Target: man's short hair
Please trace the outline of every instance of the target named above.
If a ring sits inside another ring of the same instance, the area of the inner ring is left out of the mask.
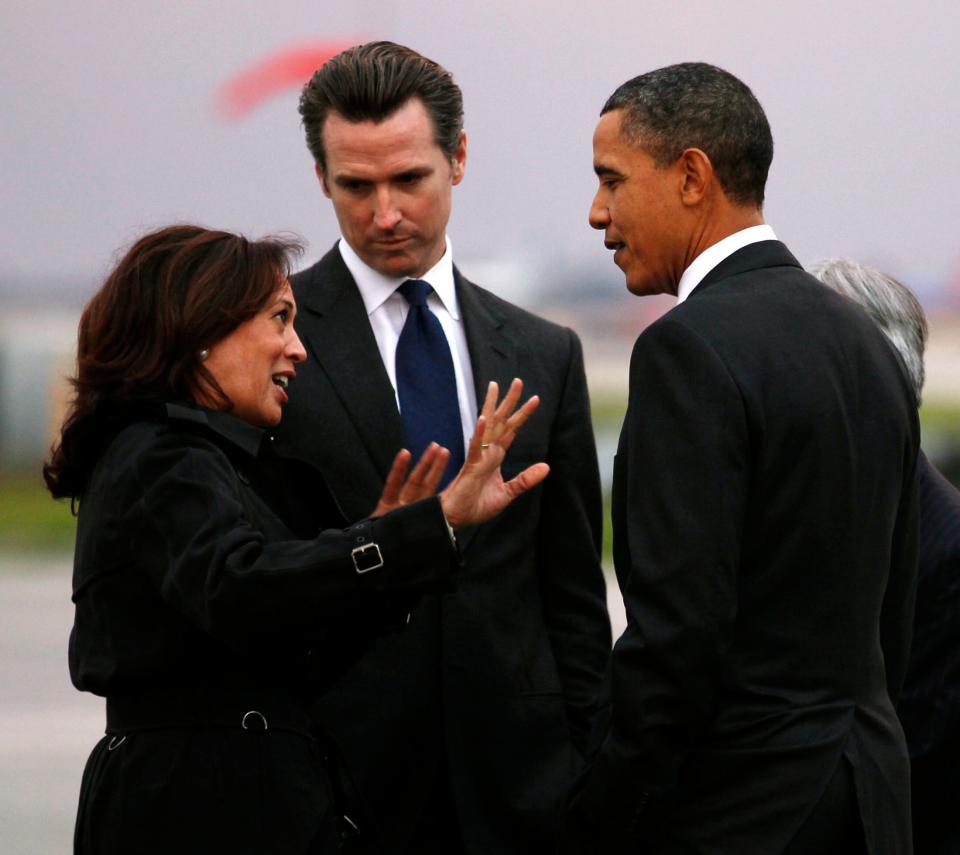
[[[326,170],[325,153],[322,134],[324,122],[331,111],[351,122],[371,121],[382,122],[413,98],[420,98],[432,120],[435,142],[448,157],[453,158],[463,126],[463,103],[461,91],[448,71],[438,64],[407,47],[386,41],[378,41],[352,47],[333,57],[317,70],[302,91],[299,107],[306,135],[307,146],[319,166]]]
[[[698,148],[707,154],[724,192],[731,201],[741,205],[762,206],[766,181],[773,154],[773,139],[765,113],[750,89],[730,73],[707,63],[683,63],[658,69],[636,77],[620,86],[606,102],[600,115],[615,110],[624,110],[623,131],[625,141],[646,150],[660,168],[670,165],[688,148]]]
[[[923,359],[928,327],[922,306],[910,289],[891,276],[877,270],[852,261],[837,259],[826,259],[809,266],[809,272],[831,289],[851,299],[865,309],[893,344],[903,360],[915,395],[917,406],[921,404],[925,373]]]

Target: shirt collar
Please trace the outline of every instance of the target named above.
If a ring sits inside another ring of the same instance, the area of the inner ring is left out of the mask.
[[[168,421],[184,421],[201,425],[233,444],[252,457],[258,456],[265,431],[239,419],[227,412],[210,410],[202,407],[168,403],[166,407]]]
[[[341,237],[338,246],[343,260],[356,283],[368,315],[379,309],[401,284],[411,277],[389,277],[375,270],[365,263],[345,239]],[[446,248],[443,256],[431,269],[421,276],[417,278],[430,284],[448,312],[456,321],[460,319],[453,272],[451,240],[446,236]]]
[[[742,229],[728,236],[709,247],[696,257],[683,273],[678,285],[677,304],[684,302],[712,269],[725,259],[743,247],[757,242],[778,239],[769,225],[763,224]]]

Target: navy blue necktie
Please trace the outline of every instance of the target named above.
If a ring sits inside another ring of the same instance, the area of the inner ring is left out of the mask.
[[[440,485],[441,490],[457,473],[464,463],[464,445],[453,360],[448,342],[438,319],[427,306],[427,297],[432,289],[428,283],[420,280],[407,280],[397,289],[409,303],[409,311],[397,344],[395,362],[399,406],[409,448],[416,462],[432,440],[449,449],[451,456]]]

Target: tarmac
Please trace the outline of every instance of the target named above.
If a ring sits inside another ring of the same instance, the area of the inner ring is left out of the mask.
[[[0,850],[6,855],[54,855],[72,852],[72,834],[81,775],[87,755],[104,729],[104,701],[76,691],[70,683],[67,667],[67,640],[74,616],[70,596],[70,556],[47,557],[0,555]]]

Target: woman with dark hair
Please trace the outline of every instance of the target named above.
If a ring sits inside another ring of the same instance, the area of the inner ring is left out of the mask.
[[[401,627],[420,592],[446,584],[457,563],[454,529],[487,520],[548,474],[539,463],[504,484],[498,467],[516,432],[537,406],[535,396],[518,408],[521,384],[516,380],[500,404],[492,383],[462,470],[439,495],[433,495],[449,455],[434,444],[407,476],[410,453],[399,452],[377,507],[365,521],[346,521],[318,474],[273,452],[268,429],[278,423],[304,349],[293,327],[296,306],[285,274],[294,243],[275,239],[257,241],[193,226],[175,226],[147,235],[132,247],[86,307],[79,328],[76,396],[44,476],[52,494],[79,503],[73,587],[76,610],[69,652],[71,676],[77,688],[107,697],[107,733],[94,749],[84,772],[75,838],[78,853],[333,853],[341,842],[327,758],[330,750],[306,713],[309,702],[384,629]]]

